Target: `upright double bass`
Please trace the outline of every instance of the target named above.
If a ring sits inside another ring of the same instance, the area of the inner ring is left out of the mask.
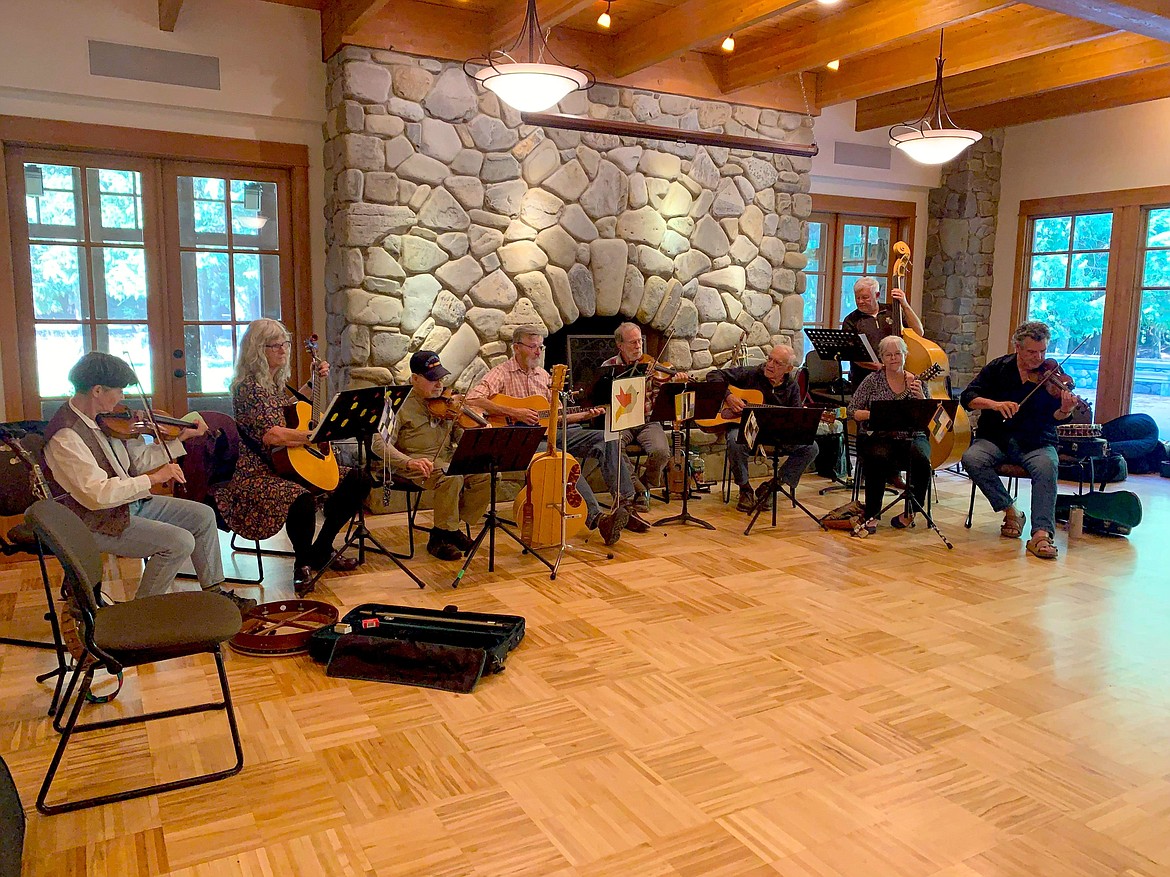
[[[904,325],[900,302],[891,296],[890,304],[894,333],[902,338],[907,347],[905,369],[917,375],[932,375],[925,383],[930,397],[937,399],[951,399],[948,387],[949,363],[946,353],[939,345]],[[935,470],[957,463],[971,442],[971,426],[967,412],[960,406],[956,412],[952,428],[941,435],[930,432],[931,464]],[[893,273],[899,280],[899,286],[904,289],[905,281],[911,262],[911,250],[905,242],[899,241],[892,246],[895,259]]]

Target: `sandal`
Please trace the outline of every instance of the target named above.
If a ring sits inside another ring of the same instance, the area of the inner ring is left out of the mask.
[[[1034,535],[1026,544],[1027,552],[1041,559],[1052,560],[1058,558],[1058,550],[1051,537],[1044,535]]]
[[[877,525],[876,519],[867,519],[869,520],[858,519],[851,532],[851,536],[860,538],[864,538],[875,533],[876,533]]]
[[[1000,531],[1001,537],[1008,538],[1020,538],[1026,521],[1026,514],[1017,511],[1014,515],[1010,513],[1005,515]]]
[[[903,529],[915,527],[914,513],[902,513],[891,519],[891,526],[896,529]]]

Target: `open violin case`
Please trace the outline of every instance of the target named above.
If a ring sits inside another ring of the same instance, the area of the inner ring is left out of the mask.
[[[309,655],[316,661],[327,664],[327,676],[391,682],[470,694],[481,677],[504,671],[507,655],[522,641],[525,630],[525,619],[519,616],[458,611],[455,605],[440,610],[371,603],[352,608],[338,623],[316,630],[309,642]]]

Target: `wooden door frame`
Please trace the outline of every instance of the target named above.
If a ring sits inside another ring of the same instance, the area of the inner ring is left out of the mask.
[[[308,333],[312,326],[311,238],[309,230],[308,147],[301,144],[269,142],[123,127],[0,115],[0,149],[6,156],[12,146],[166,160],[286,169],[290,176],[289,215],[294,310],[283,319],[296,338]],[[20,350],[16,300],[16,278],[12,252],[13,212],[24,207],[9,203],[24,186],[9,179],[8,161],[0,161],[0,237],[10,243],[0,247],[0,372],[3,376],[5,408],[9,418],[40,418],[24,388],[26,377]],[[167,292],[167,308],[172,292]]]
[[[1046,217],[1110,211],[1114,215],[1110,246],[1110,269],[1107,276],[1100,356],[1101,362],[1126,362],[1125,368],[1109,370],[1099,369],[1094,419],[1101,423],[1129,412],[1132,403],[1133,371],[1137,338],[1136,330],[1141,308],[1141,275],[1139,256],[1144,248],[1143,215],[1148,209],[1170,205],[1170,186],[1163,186],[1027,200],[1020,202],[1017,226],[1017,240],[1011,311],[1013,318],[1010,331],[1027,317],[1028,242],[1032,221]]]

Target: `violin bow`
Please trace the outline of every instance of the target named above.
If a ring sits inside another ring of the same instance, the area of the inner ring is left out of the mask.
[[[161,432],[154,418],[153,412],[147,398],[131,356],[127,350],[123,350],[123,355],[135,376],[135,385],[138,391],[143,407],[143,413],[153,432],[156,440],[163,448],[170,463],[176,463],[175,459],[170,451],[166,441],[162,440]]]

